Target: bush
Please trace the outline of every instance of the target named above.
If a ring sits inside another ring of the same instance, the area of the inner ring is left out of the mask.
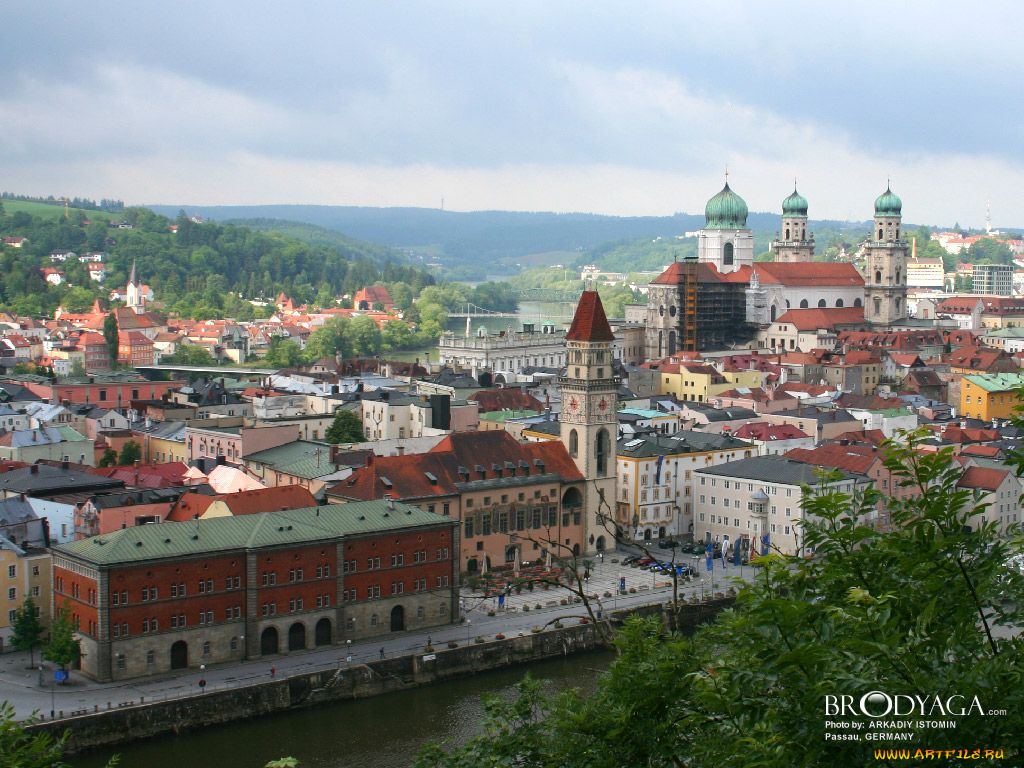
[[[539,626],[535,626],[531,628],[531,632],[535,634],[540,633],[543,629]]]
[[[560,621],[556,621],[553,625],[554,628],[559,629],[563,627],[563,625]]]
[[[630,587],[628,591],[631,594],[636,594],[637,592],[636,588],[634,587]]]
[[[541,610],[542,608],[542,604],[538,603],[533,607],[537,610]]]
[[[612,593],[610,591],[606,591],[602,594],[604,598],[608,598],[612,597]]]
[[[493,610],[488,610],[487,615],[490,617],[492,617],[496,615],[495,611],[492,609]]]
[[[476,636],[475,639],[475,643],[480,644],[484,643],[485,641],[483,637],[481,636]]]
[[[560,605],[565,606],[569,604],[567,599],[566,598],[562,598],[559,602]]]
[[[530,606],[528,604],[524,604],[522,608],[523,611],[526,612],[531,610]]]
[[[453,640],[447,642],[447,647],[450,649],[458,648],[459,646],[458,642],[457,642]]]

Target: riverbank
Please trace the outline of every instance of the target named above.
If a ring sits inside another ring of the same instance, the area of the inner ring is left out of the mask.
[[[215,725],[339,701],[367,698],[430,685],[493,670],[604,648],[603,636],[596,625],[588,623],[521,634],[487,642],[447,642],[444,647],[401,656],[357,663],[340,660],[334,668],[298,673],[216,691],[196,691],[176,699],[157,701],[128,701],[110,709],[80,712],[64,719],[33,724],[29,729],[46,731],[53,734],[68,733],[67,754],[169,734],[179,734]],[[684,624],[689,627],[708,620],[732,603],[732,597],[683,606]],[[648,606],[644,612],[661,612],[662,605]],[[633,610],[618,613],[612,620],[618,622]]]

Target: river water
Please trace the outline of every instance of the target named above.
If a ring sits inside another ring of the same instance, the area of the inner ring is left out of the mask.
[[[461,743],[479,732],[483,711],[481,695],[492,693],[510,695],[527,670],[536,678],[546,680],[551,691],[571,688],[592,691],[599,673],[610,665],[612,653],[596,652],[483,673],[467,678],[362,700],[338,702],[311,709],[288,712],[176,736],[163,737],[73,757],[69,761],[74,768],[101,768],[113,752],[121,755],[120,768],[262,768],[268,761],[286,756],[298,758],[300,768],[403,768],[411,764],[421,747],[430,742]]]

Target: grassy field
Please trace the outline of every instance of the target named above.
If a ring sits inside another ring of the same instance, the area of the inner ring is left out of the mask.
[[[8,215],[21,211],[37,216],[56,219],[64,215],[64,204],[50,204],[7,199],[0,200],[4,210]],[[101,218],[109,220],[113,214],[103,211],[80,209],[71,207],[69,212],[80,212],[91,219]]]

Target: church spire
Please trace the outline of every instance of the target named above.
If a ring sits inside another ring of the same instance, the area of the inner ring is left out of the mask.
[[[133,262],[129,278],[128,285],[137,285],[137,279],[136,262],[133,258]]]
[[[587,290],[582,293],[569,330],[566,336],[566,340],[577,341],[611,341],[615,339],[607,319],[599,294],[592,290]]]

